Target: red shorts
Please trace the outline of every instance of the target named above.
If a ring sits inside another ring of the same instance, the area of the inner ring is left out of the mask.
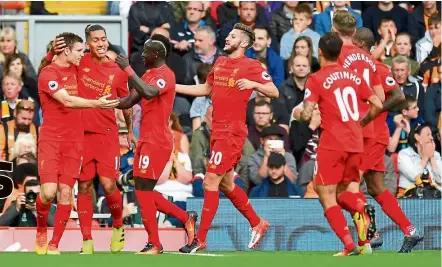
[[[38,167],[41,184],[50,183],[62,183],[73,187],[76,181],[79,177],[83,156],[83,142],[72,142],[50,141],[38,141]]]
[[[157,146],[157,145],[144,142],[138,142],[135,154],[133,168],[133,176],[143,178],[149,179],[158,180],[162,173],[166,165],[170,158],[172,151],[172,149]]]
[[[209,161],[207,169],[207,172],[217,174],[223,174],[235,168],[235,167],[241,159],[243,146],[244,146],[245,138],[238,136],[227,134],[226,133],[226,137],[222,139],[217,139],[211,138],[210,142],[211,152]]]
[[[364,139],[364,152],[361,156],[361,161],[360,170],[365,172],[369,170],[381,172],[385,172],[386,170],[384,161],[384,157],[386,150],[386,145],[376,142],[375,139]]]
[[[81,181],[88,181],[94,179],[97,173],[101,176],[108,178],[117,179],[119,174],[120,156],[120,147],[118,134],[85,133],[84,138],[84,156],[81,173],[79,179]]]
[[[360,158],[360,153],[354,153],[342,151],[337,151],[325,149],[319,147],[317,151],[317,156],[314,169],[314,183],[317,185],[336,185],[342,182],[346,183],[353,182],[360,182],[359,173]]]

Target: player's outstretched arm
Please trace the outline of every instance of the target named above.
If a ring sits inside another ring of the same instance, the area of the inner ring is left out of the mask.
[[[401,105],[405,100],[405,96],[401,89],[398,87],[388,92],[389,98],[385,101],[381,110],[381,114],[383,112],[389,111],[394,108]]]
[[[110,95],[103,96],[98,99],[94,100],[86,99],[79,97],[69,95],[65,89],[62,89],[52,94],[52,97],[61,103],[66,107],[73,108],[92,108],[99,107],[105,109],[109,109],[117,107],[119,103],[118,99],[112,100],[107,99]]]
[[[303,122],[310,122],[311,119],[313,115],[313,112],[317,103],[309,101],[304,101],[304,106],[302,111],[301,112],[300,117],[300,121]]]
[[[242,90],[246,90],[253,89],[257,91],[270,98],[278,98],[279,96],[279,91],[272,81],[265,84],[263,84],[253,81],[251,81],[247,79],[238,79],[236,83],[237,86],[240,91]]]
[[[119,109],[127,109],[131,108],[141,100],[141,97],[135,89],[131,90],[129,95],[123,98],[120,98],[119,101],[119,105],[116,107]]]
[[[361,121],[360,123],[362,127],[364,127],[379,115],[382,108],[382,103],[380,99],[375,95],[373,95],[367,99],[370,103],[371,105],[369,110]]]
[[[192,96],[207,96],[211,94],[212,90],[212,85],[206,82],[207,83],[196,85],[186,85],[176,84],[175,88],[177,93],[179,93]]]

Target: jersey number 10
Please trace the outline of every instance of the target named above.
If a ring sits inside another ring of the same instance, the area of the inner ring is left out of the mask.
[[[341,114],[341,118],[343,122],[348,122],[350,116],[353,121],[358,121],[359,119],[359,113],[356,93],[353,87],[350,86],[346,86],[342,91],[342,93],[340,88],[337,88],[334,92],[339,109]],[[350,106],[349,99],[350,98],[351,98],[352,106]]]

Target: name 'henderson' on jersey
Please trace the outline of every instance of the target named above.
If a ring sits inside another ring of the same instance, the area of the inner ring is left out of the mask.
[[[309,76],[306,83],[305,96],[304,101],[308,101],[318,103],[321,116],[321,128],[323,131],[320,139],[319,146],[326,149],[337,151],[342,151],[358,153],[363,152],[363,140],[362,129],[359,122],[362,115],[359,111],[359,106],[362,102],[366,101],[374,94],[360,74],[348,70],[337,64],[332,64],[323,67],[317,72]]]
[[[217,60],[207,78],[207,82],[212,86],[212,93],[213,115],[212,136],[215,138],[221,138],[225,137],[222,133],[228,132],[236,135],[247,136],[246,117],[247,103],[253,90],[245,90],[239,91],[235,83],[240,79],[246,79],[260,83],[265,84],[272,82],[272,78],[262,66],[258,60],[244,57],[232,58],[221,56]],[[215,136],[219,134],[220,132],[220,136]]]

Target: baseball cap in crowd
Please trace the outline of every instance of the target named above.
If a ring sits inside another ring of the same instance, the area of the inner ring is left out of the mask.
[[[272,152],[269,157],[267,166],[270,168],[278,168],[285,165],[286,163],[285,157],[281,154],[280,153],[276,153]]]
[[[262,138],[264,138],[271,135],[276,135],[280,137],[284,137],[283,136],[282,128],[280,126],[276,125],[272,125],[265,128],[261,131],[260,136]]]

